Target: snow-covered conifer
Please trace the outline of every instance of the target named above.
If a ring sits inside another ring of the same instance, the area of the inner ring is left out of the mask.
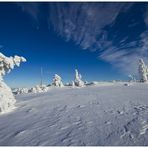
[[[130,75],[128,75],[129,78],[129,82],[135,82],[136,80],[136,79],[135,75],[128,74]]]
[[[0,113],[4,113],[10,111],[15,107],[15,103],[16,101],[13,95],[12,91],[5,83],[3,79],[3,76],[7,73],[8,73],[13,69],[14,69],[15,64],[16,66],[20,66],[21,61],[22,62],[26,62],[26,59],[23,57],[17,56],[11,57],[7,57],[1,53],[0,54]]]
[[[140,80],[141,82],[145,82],[148,81],[148,68],[145,64],[143,60],[144,59],[139,59],[139,72]]]
[[[52,84],[57,87],[63,87],[64,86],[62,82],[62,79],[59,75],[55,74],[54,76],[53,83]]]
[[[81,74],[79,74],[77,68],[75,71],[75,81],[74,79],[75,86],[82,87],[84,86],[84,82],[80,79],[82,78]]]

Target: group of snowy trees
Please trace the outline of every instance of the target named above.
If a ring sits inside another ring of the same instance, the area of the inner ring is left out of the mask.
[[[84,86],[84,82],[82,81],[82,77],[80,73],[79,75],[77,68],[75,71],[75,77],[73,82],[72,80],[72,86],[75,87],[75,86],[78,87],[83,87]],[[64,86],[62,80],[62,79],[59,75],[55,74],[53,81],[53,83],[52,84],[57,87],[63,87]]]
[[[46,92],[50,89],[45,85],[37,85],[29,89],[27,88],[17,88],[12,90],[13,94],[17,95],[21,94],[32,93],[37,93]]]
[[[64,85],[62,81],[62,78],[57,74],[55,74],[53,80],[52,85],[47,86],[45,85],[37,85],[33,87],[28,89],[29,88],[19,88],[13,89],[13,93],[16,95],[28,93],[37,93],[46,92],[51,88],[53,87],[51,86],[56,87],[64,87]],[[85,85],[83,81],[80,79],[82,78],[81,74],[78,73],[78,70],[75,70],[75,74],[74,81],[72,81],[72,84],[68,83],[67,86],[72,86],[73,88],[76,87],[84,87]]]
[[[15,106],[15,99],[12,92],[11,88],[8,87],[3,80],[3,76],[7,73],[8,73],[13,69],[15,65],[19,67],[21,62],[26,62],[26,59],[23,57],[17,56],[11,57],[7,57],[1,53],[0,54],[0,113],[8,112],[8,111],[12,110]],[[139,70],[140,82],[144,82],[148,81],[148,68],[145,64],[143,60],[144,59],[139,59]],[[17,90],[18,93],[26,93],[30,92],[34,93],[39,92],[44,92],[48,91],[48,87],[43,85],[42,86],[38,85],[29,90],[24,88],[20,89]],[[85,84],[82,80],[82,78],[81,73],[80,75],[77,69],[75,71],[75,76],[74,80],[71,85],[73,87],[81,87],[85,86]],[[64,86],[62,80],[62,79],[59,75],[55,74],[53,80],[52,86],[58,87],[62,87]],[[134,77],[131,75],[129,75],[130,80],[134,80]]]
[[[143,60],[144,59],[139,59],[139,67],[138,69],[140,82],[147,82],[148,80],[148,69],[147,64],[146,66]],[[75,87],[75,86],[80,87],[82,87],[86,84],[82,81],[81,77],[82,78],[81,74],[79,74],[77,68],[75,71],[75,78],[73,82],[72,80],[72,86]],[[55,74],[53,81],[53,85],[57,87],[62,87],[64,86],[61,78],[59,75]],[[128,75],[128,76],[130,79],[130,81],[136,81],[136,79],[134,75]]]
[[[37,85],[29,89],[27,88],[21,88],[13,89],[13,92],[15,95],[27,93],[36,93],[47,92],[52,86],[55,87],[64,87],[64,84],[63,84],[61,76],[60,76],[57,74],[55,74],[53,80],[53,81],[51,86],[41,85]],[[81,74],[79,74],[77,69],[76,68],[75,73],[74,81],[72,81],[72,84],[68,84],[68,86],[77,87],[84,87],[85,85],[83,81],[82,82],[82,78]]]

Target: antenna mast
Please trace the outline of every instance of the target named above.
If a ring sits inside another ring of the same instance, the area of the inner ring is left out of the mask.
[[[43,70],[41,66],[40,73],[40,86],[42,86],[43,80]]]

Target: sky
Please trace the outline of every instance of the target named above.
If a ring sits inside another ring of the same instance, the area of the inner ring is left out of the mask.
[[[30,87],[40,83],[40,69],[43,68],[43,82],[47,84],[51,83],[53,78],[54,74],[59,74],[65,83],[70,82],[74,79],[74,69],[78,69],[81,74],[84,81],[97,81],[120,80],[127,80],[129,74],[136,75],[137,77],[138,59],[143,58],[148,65],[148,7],[148,2],[142,3],[138,2],[136,3],[130,2],[126,3],[120,2],[76,2],[25,2],[18,3],[14,2],[0,2],[0,51],[7,56],[12,56],[16,55],[23,56],[27,59],[27,63],[22,63],[21,66],[16,68],[4,77],[7,84],[12,87]]]

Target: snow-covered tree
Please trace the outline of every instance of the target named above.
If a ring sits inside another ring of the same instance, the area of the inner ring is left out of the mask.
[[[41,87],[43,92],[47,92],[49,89],[49,87],[45,85],[42,85]]]
[[[74,79],[75,86],[82,87],[84,86],[84,82],[80,79],[82,78],[81,74],[79,74],[77,69],[75,69],[75,81]]]
[[[136,79],[135,75],[128,74],[130,75],[128,75],[129,78],[129,82],[135,82],[136,80]]]
[[[144,59],[139,59],[139,72],[140,80],[141,82],[145,82],[148,81],[148,68],[145,64],[143,60]]]
[[[34,93],[38,93],[42,92],[42,90],[40,86],[39,85],[35,85],[37,86],[31,88],[29,92]]]
[[[3,76],[7,73],[8,73],[13,69],[14,69],[15,64],[16,66],[20,66],[21,61],[22,62],[26,62],[26,59],[23,57],[17,56],[11,57],[7,57],[1,53],[0,54],[0,113],[4,113],[10,111],[15,107],[15,103],[16,101],[13,95],[12,91],[5,83],[3,79]]]
[[[54,76],[53,83],[52,84],[57,87],[63,87],[64,86],[62,82],[62,79],[59,75],[55,74]]]

